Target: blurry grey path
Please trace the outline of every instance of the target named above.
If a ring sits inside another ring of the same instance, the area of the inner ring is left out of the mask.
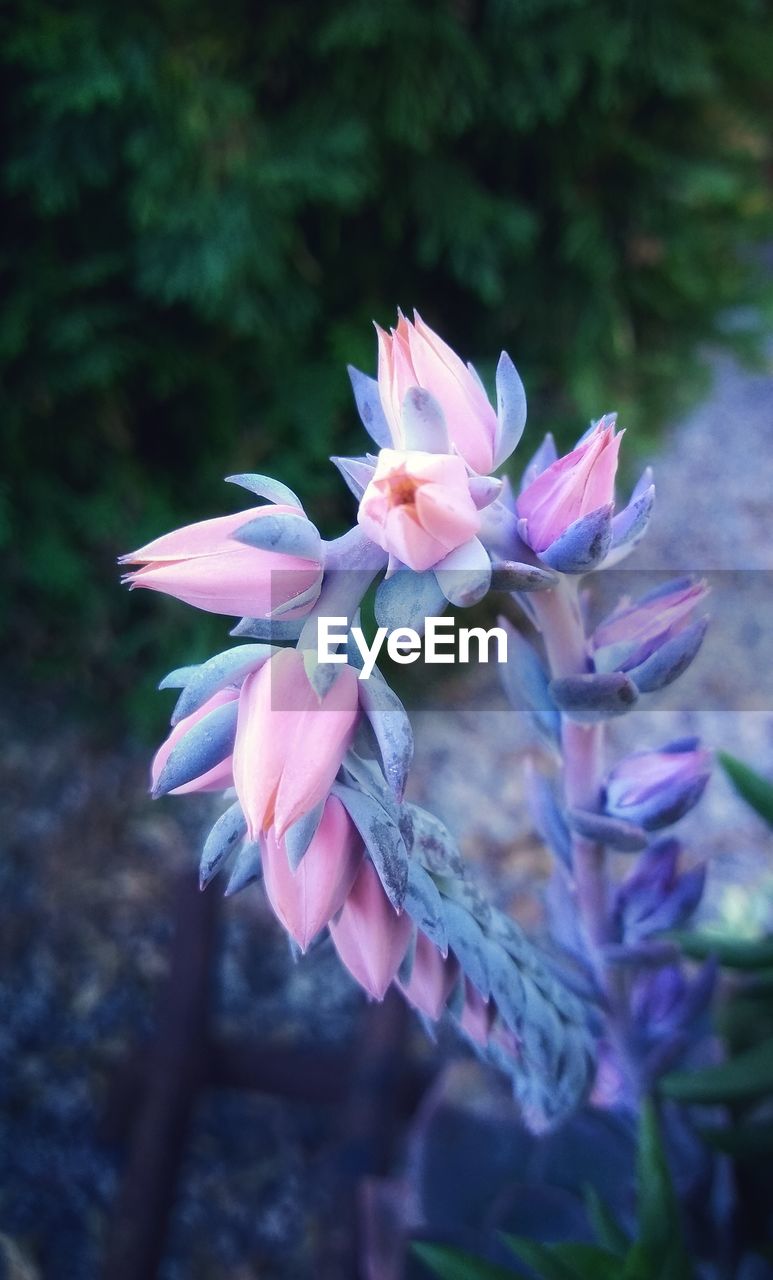
[[[773,623],[773,591],[766,572],[773,569],[773,375],[748,371],[725,356],[711,358],[713,385],[705,401],[667,431],[652,462],[658,499],[649,534],[623,568],[708,574],[713,589],[709,607],[714,619],[702,651],[688,674],[672,688],[650,698],[615,727],[613,750],[654,747],[685,734],[698,734],[708,747],[731,751],[773,777],[773,668],[770,639]],[[526,803],[523,764],[532,739],[524,717],[503,711],[478,710],[462,685],[453,694],[459,708],[416,712],[417,762],[412,785],[414,798],[436,811],[458,836],[467,855],[480,863],[492,889],[497,885],[527,920],[531,911],[529,883],[540,860]],[[749,932],[773,920],[773,842],[763,824],[737,800],[718,770],[701,804],[678,828],[692,853],[711,862],[705,914]],[[490,707],[492,675],[484,669],[468,677]],[[636,594],[637,573],[615,574],[616,586]]]

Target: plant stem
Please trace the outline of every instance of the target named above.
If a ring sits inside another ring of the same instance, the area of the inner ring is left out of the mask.
[[[616,1051],[628,1094],[633,1099],[640,1098],[644,1086],[635,1045],[631,1040],[628,1001],[624,974],[605,963],[603,945],[613,940],[606,850],[603,845],[572,833],[571,842],[572,868],[577,907],[589,946],[589,956],[607,1004],[607,1034]],[[577,579],[562,577],[556,587],[532,596],[534,613],[544,641],[551,678],[586,673],[590,668],[587,639],[580,609]],[[604,724],[582,725],[562,715],[561,742],[564,771],[564,797],[567,808],[600,809],[604,763]]]
[[[544,641],[552,678],[582,674],[589,670],[587,643],[579,605],[577,580],[563,576],[555,588],[533,595],[532,602]],[[564,764],[564,791],[567,808],[581,808],[593,811],[599,808],[603,765],[603,725],[582,725],[562,715],[562,752]],[[572,835],[572,864],[578,907],[589,939],[595,949],[609,941],[609,916],[605,850],[601,844]]]

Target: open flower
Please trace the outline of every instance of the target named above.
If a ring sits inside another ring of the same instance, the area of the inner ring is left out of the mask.
[[[326,802],[320,823],[297,869],[291,868],[284,842],[278,838],[273,827],[269,830],[264,844],[262,860],[266,892],[275,913],[286,929],[304,951],[343,905],[357,875],[363,856],[362,840],[342,804],[335,796],[329,796]]]
[[[282,837],[290,826],[326,798],[350,744],[358,717],[358,682],[355,670],[342,666],[329,690],[321,698],[307,678],[302,654],[297,649],[284,649],[273,655],[261,668],[247,676],[241,689],[233,759],[234,783],[247,823],[251,840],[275,826],[277,839]]]
[[[377,326],[379,350],[378,383],[381,402],[394,443],[400,448],[406,445],[402,416],[406,392],[415,387],[429,391],[442,410],[450,442],[473,470],[481,474],[488,474],[494,468],[498,429],[497,417],[477,376],[441,338],[416,315],[414,324],[401,314],[396,328],[389,334]]]
[[[370,539],[414,570],[421,571],[434,567],[450,553],[472,540],[480,527],[480,516],[470,493],[467,469],[461,458],[450,455],[383,449],[379,454],[376,469],[362,497],[357,521]]]
[[[313,525],[294,507],[270,504],[199,522],[166,534],[121,559],[121,563],[142,565],[127,573],[124,580],[132,588],[144,588],[168,594],[205,611],[234,616],[265,617],[289,604],[284,616],[298,616],[310,608],[321,586],[322,570],[319,558],[314,554],[309,557],[238,541],[239,530],[264,520],[266,531],[282,528],[283,517],[308,526],[308,543],[312,553],[321,543]],[[297,613],[291,610],[291,602],[298,598]],[[266,540],[280,548],[279,539]]]

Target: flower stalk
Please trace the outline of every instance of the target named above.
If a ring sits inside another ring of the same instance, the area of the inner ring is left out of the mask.
[[[551,679],[585,675],[589,665],[587,641],[580,611],[577,578],[563,576],[554,588],[535,594],[531,605],[544,642]],[[561,746],[564,794],[567,808],[596,812],[600,807],[603,760],[603,724],[579,724],[563,713],[561,720]],[[571,858],[577,906],[590,942],[595,950],[596,969],[600,972],[599,950],[609,939],[608,883],[604,845],[574,832],[571,837]]]
[[[153,796],[220,790],[229,802],[207,837],[199,869],[202,888],[231,863],[227,894],[264,880],[268,903],[300,952],[326,932],[344,966],[372,1000],[395,986],[426,1020],[449,1017],[480,1055],[510,1076],[525,1124],[537,1131],[559,1124],[588,1097],[599,1106],[636,1106],[659,1073],[677,1061],[712,990],[709,970],[690,983],[659,934],[686,921],[701,896],[703,870],[682,868],[680,844],[650,834],[674,823],[698,800],[708,778],[709,758],[694,742],[675,742],[608,764],[605,725],[678,677],[699,650],[706,623],[693,615],[706,594],[703,584],[678,580],[634,602],[625,600],[591,633],[580,602],[583,574],[618,563],[646,532],[655,494],[647,471],[622,510],[616,508],[615,479],[621,439],[614,415],[599,419],[562,458],[549,435],[524,470],[520,493],[492,474],[518,445],[526,420],[526,393],[506,353],[497,362],[495,408],[476,373],[421,320],[401,317],[391,335],[378,330],[378,379],[350,369],[357,409],[378,453],[333,460],[358,503],[356,523],[341,537],[326,543],[287,486],[259,474],[230,478],[266,504],[177,530],[127,556],[129,586],[166,592],[196,607],[241,618],[231,633],[240,643],[203,663],[171,672],[161,687],[180,689],[169,735],[152,762]],[[316,648],[321,617],[354,622],[365,593],[374,582],[377,625],[418,634],[450,604],[466,608],[496,589],[519,603],[538,631],[535,643],[503,620],[510,643],[504,679],[510,701],[531,714],[536,731],[560,765],[554,778],[535,773],[532,790],[535,823],[556,857],[547,952],[481,894],[443,824],[404,798],[414,750],[407,712],[372,662],[367,668],[340,635],[335,655],[322,662]],[[619,855],[636,856],[631,873],[620,877]]]

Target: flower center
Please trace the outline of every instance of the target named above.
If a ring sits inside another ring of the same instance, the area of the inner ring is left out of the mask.
[[[392,472],[385,477],[382,482],[390,506],[394,507],[415,505],[415,495],[422,482],[408,474],[402,468]]]

